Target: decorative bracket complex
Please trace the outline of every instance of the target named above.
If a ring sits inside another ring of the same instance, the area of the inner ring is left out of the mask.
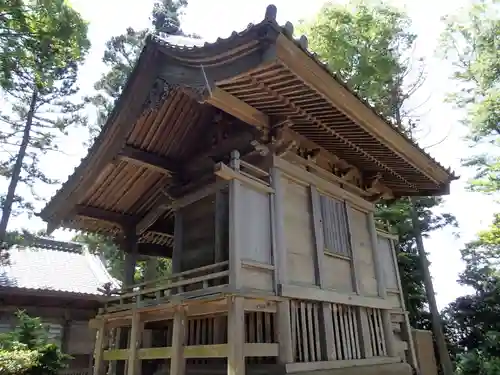
[[[208,92],[207,86],[201,85],[188,85],[174,84],[166,81],[164,78],[158,77],[155,81],[143,106],[143,111],[157,111],[170,94],[177,90],[181,90],[196,101],[203,102]]]

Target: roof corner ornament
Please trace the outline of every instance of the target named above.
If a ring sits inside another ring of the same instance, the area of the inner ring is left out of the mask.
[[[307,50],[308,48],[308,40],[306,36],[304,35],[302,35],[299,39],[298,44],[299,42],[299,46],[304,50]]]
[[[271,4],[267,6],[265,14],[265,20],[270,21],[276,21],[277,11],[277,9],[275,5]]]
[[[289,21],[287,21],[283,28],[283,31],[285,35],[289,38],[293,38],[294,30],[294,24]]]

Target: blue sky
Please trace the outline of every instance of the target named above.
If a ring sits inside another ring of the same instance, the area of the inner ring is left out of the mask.
[[[437,58],[435,52],[442,25],[440,18],[466,4],[468,0],[393,0],[394,5],[405,8],[412,19],[414,32],[419,35],[415,55],[425,57],[427,61],[427,81],[414,98],[422,126],[420,145],[424,147],[434,144],[446,137],[446,141],[427,150],[445,166],[450,166],[462,176],[461,180],[453,183],[451,194],[447,197],[441,210],[455,214],[460,224],[460,238],[455,237],[452,229],[439,230],[424,242],[430,255],[431,267],[439,306],[443,307],[465,291],[456,284],[457,275],[462,269],[459,250],[465,242],[473,238],[475,233],[488,225],[496,207],[490,197],[466,192],[463,187],[473,172],[460,167],[460,160],[473,152],[478,153],[478,148],[472,149],[462,139],[466,130],[458,123],[462,114],[444,102],[444,95],[455,87],[448,79],[450,72],[449,66]],[[89,34],[92,44],[91,52],[81,72],[79,84],[84,94],[92,93],[92,84],[98,79],[104,68],[101,60],[105,43],[111,36],[120,34],[129,26],[139,29],[148,26],[152,0],[70,0],[72,4],[90,24]],[[246,1],[228,0],[190,0],[182,24],[186,32],[195,33],[210,41],[220,37],[229,36],[233,30],[242,30],[250,22],[255,23],[261,21],[269,1],[261,0]],[[82,141],[87,139],[86,133],[80,130],[63,139],[61,146],[65,154],[49,155],[43,161],[43,166],[50,176],[64,181],[86,153]],[[282,25],[287,21],[296,22],[300,19],[313,16],[325,2],[318,0],[299,1],[295,0],[277,0],[273,2],[278,7],[278,20]],[[44,228],[44,223],[37,218],[28,219],[22,216],[12,219],[11,227],[27,227],[31,229]],[[50,186],[37,191],[44,197],[49,198],[59,186]],[[60,230],[54,233],[58,239],[69,239],[73,235],[68,231]]]

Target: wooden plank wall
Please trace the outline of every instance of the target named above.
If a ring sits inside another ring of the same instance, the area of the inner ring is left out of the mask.
[[[405,304],[403,299],[403,295],[400,282],[399,269],[397,263],[397,257],[392,239],[380,234],[377,237],[378,246],[377,250],[381,257],[384,274],[384,280],[387,287],[387,298],[392,307],[391,316],[391,320],[395,338],[396,349],[399,357],[411,363],[415,363],[416,360],[413,345],[408,317],[405,312]]]
[[[348,207],[350,222],[349,221],[352,238],[352,250],[356,257],[357,280],[360,288],[360,294],[368,296],[378,296],[378,288],[375,270],[375,264],[369,229],[368,214],[352,207]]]
[[[308,187],[300,184],[286,177],[282,178],[284,210],[284,230],[286,250],[287,276],[289,283],[303,285],[316,285],[314,264],[315,254],[313,224],[310,199],[310,195]]]
[[[180,266],[180,272],[212,264],[216,262],[215,243],[216,245],[216,222],[215,218],[216,208],[216,194],[206,197],[196,202],[181,209],[182,227],[182,246]],[[223,251],[222,259],[216,261],[222,261],[227,260],[227,230],[223,229],[227,226],[222,225],[217,227],[222,227],[222,241],[220,241],[222,245]],[[227,194],[220,194],[221,200],[227,200]]]
[[[240,191],[241,208],[244,207],[244,212],[241,218],[241,247],[241,258],[242,262],[241,279],[242,286],[247,289],[261,290],[270,292],[274,292],[274,281],[273,277],[274,271],[272,252],[271,227],[271,201],[268,193],[262,191],[258,191],[249,186],[242,184]]]

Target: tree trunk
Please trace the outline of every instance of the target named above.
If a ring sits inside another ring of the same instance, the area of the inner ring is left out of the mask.
[[[30,139],[30,135],[36,103],[37,103],[38,95],[37,89],[34,89],[30,104],[29,112],[28,112],[22,140],[16,159],[9,184],[7,193],[2,211],[2,217],[0,221],[0,243],[4,242],[6,238],[7,227],[10,217],[15,196],[15,192],[19,181],[22,169],[22,165]]]
[[[448,350],[443,330],[442,323],[437,306],[431,275],[429,269],[429,262],[428,262],[424,246],[415,202],[415,198],[410,198],[412,225],[415,236],[415,240],[421,263],[423,272],[423,278],[431,316],[432,328],[438,350],[439,358],[443,373],[443,375],[453,375],[453,367]]]

